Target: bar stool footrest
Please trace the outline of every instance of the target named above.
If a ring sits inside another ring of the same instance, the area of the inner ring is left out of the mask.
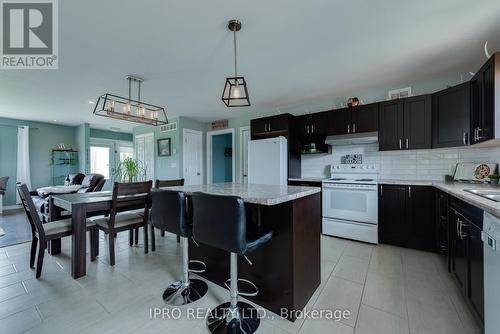
[[[246,297],[250,297],[257,296],[259,292],[259,288],[252,282],[248,280],[244,279],[238,278],[238,283],[241,282],[248,284],[254,291],[246,292],[242,292],[239,290],[239,286],[237,289],[238,293],[238,295]],[[224,284],[225,284],[226,288],[230,290],[230,279],[229,279],[227,280],[226,280]]]
[[[191,264],[200,265],[201,267],[201,269],[193,269],[189,268],[188,271],[188,272],[197,273],[203,273],[206,271],[207,267],[205,263],[201,261],[197,260],[190,260],[189,262],[189,266]]]

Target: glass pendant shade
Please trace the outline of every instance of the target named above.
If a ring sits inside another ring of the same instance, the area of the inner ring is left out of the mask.
[[[222,100],[227,107],[238,107],[251,106],[250,102],[249,97],[247,85],[244,77],[231,77],[226,79],[226,82],[223,93]]]

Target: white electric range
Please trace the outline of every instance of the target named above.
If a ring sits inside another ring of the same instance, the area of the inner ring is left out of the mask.
[[[378,192],[379,166],[375,164],[341,164],[330,166],[331,178],[322,181],[322,187],[323,195],[322,206],[322,222],[323,234],[372,243],[378,243]]]

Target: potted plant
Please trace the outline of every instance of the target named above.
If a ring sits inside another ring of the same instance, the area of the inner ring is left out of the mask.
[[[125,159],[121,162],[118,165],[115,169],[114,174],[115,179],[119,182],[135,182],[141,180],[145,176],[146,172],[145,168],[143,164],[140,160],[131,158],[130,157]]]
[[[492,185],[497,185],[499,184],[499,180],[500,176],[497,174],[493,174],[489,175],[489,177],[490,180]]]

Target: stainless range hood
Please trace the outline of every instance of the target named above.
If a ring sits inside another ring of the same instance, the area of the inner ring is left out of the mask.
[[[352,145],[356,145],[376,143],[378,142],[378,132],[366,132],[364,133],[357,133],[341,135],[336,135],[328,136],[324,142],[328,145],[335,146]]]

